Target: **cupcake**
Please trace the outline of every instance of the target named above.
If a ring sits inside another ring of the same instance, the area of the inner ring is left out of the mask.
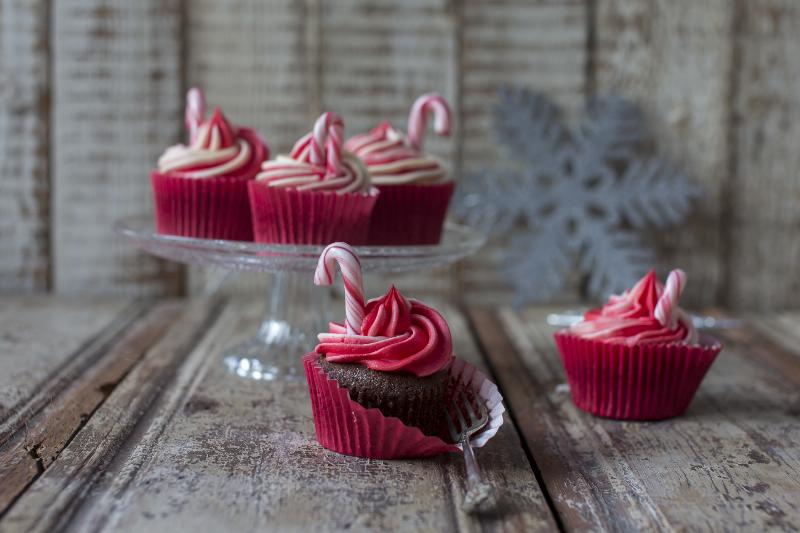
[[[583,320],[564,331],[555,333],[555,341],[560,352],[574,402],[579,408],[598,416],[628,420],[656,420],[678,416],[686,410],[707,371],[723,347],[718,341],[710,337],[698,335],[688,314],[678,307],[678,300],[686,282],[686,276],[680,269],[669,273],[665,287],[657,279],[652,270],[632,288],[621,295],[612,296],[604,307],[587,311]]]
[[[221,239],[252,242],[252,227],[247,185],[257,174],[263,161],[269,154],[268,147],[255,130],[232,125],[217,107],[209,119],[205,119],[203,92],[194,87],[187,93],[186,124],[190,137],[188,145],[181,144],[169,147],[158,160],[157,168],[151,171],[151,183],[153,189],[157,232],[165,234],[210,239]]]
[[[341,267],[345,288],[346,320],[343,324],[331,323],[328,332],[319,335],[319,345],[303,359],[310,392],[317,439],[325,447],[341,453],[372,458],[420,457],[459,449],[448,436],[447,408],[462,390],[473,405],[482,402],[490,413],[490,421],[472,445],[482,445],[496,432],[502,422],[502,400],[495,386],[472,366],[454,357],[451,330],[440,313],[422,302],[404,297],[393,285],[383,297],[364,303],[360,263],[355,251],[346,243],[333,243],[322,252],[315,276],[315,284],[331,285],[337,262]]]
[[[446,213],[454,188],[454,183],[448,177],[442,164],[434,157],[422,152],[422,143],[428,112],[433,111],[435,119],[435,132],[440,135],[450,135],[451,112],[447,103],[439,94],[431,93],[418,98],[410,111],[407,134],[403,134],[385,121],[368,133],[355,136],[347,141],[346,147],[362,159],[372,175],[372,181],[381,193],[377,201],[370,226],[369,243],[373,245],[430,245],[439,243]]]
[[[316,122],[313,131],[297,141],[289,155],[279,155],[276,159],[265,162],[255,180],[249,184],[249,193],[253,211],[253,226],[256,242],[294,244],[326,244],[338,240],[346,240],[360,245],[366,242],[370,218],[379,192],[371,185],[369,172],[358,158],[351,153],[342,150],[343,122],[338,115],[326,111]]]

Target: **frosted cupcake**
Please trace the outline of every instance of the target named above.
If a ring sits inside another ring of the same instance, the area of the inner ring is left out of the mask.
[[[325,248],[320,258],[313,281],[319,285],[331,285],[337,262],[341,268],[345,289],[346,320],[343,324],[332,323],[328,332],[320,334],[317,349],[303,358],[318,442],[325,447],[344,454],[383,459],[422,457],[459,449],[447,436],[447,410],[455,397],[466,397],[474,406],[483,403],[490,415],[489,423],[473,438],[472,446],[481,446],[495,434],[503,421],[503,402],[496,386],[472,366],[453,356],[453,341],[447,322],[438,311],[419,301],[405,298],[394,286],[384,296],[365,303],[361,277],[361,264],[354,250],[346,243],[334,243]]]
[[[375,245],[424,245],[437,244],[440,240],[446,212],[453,193],[454,184],[438,159],[422,152],[422,144],[428,113],[433,111],[435,120],[435,132],[439,135],[450,135],[451,112],[447,103],[439,94],[431,93],[418,98],[410,111],[407,134],[403,134],[386,120],[368,133],[355,136],[346,142],[346,147],[362,159],[371,173],[374,185],[381,191],[371,220],[369,243]]]
[[[582,409],[598,416],[631,420],[654,420],[678,416],[686,410],[707,371],[723,347],[718,341],[709,337],[699,337],[688,314],[678,307],[678,300],[687,280],[682,270],[674,270],[669,275],[665,287],[657,279],[652,270],[631,289],[618,296],[612,296],[604,307],[587,312],[583,320],[566,331],[557,332],[555,336],[575,404]]]
[[[157,232],[166,234],[201,238],[252,241],[252,227],[247,185],[256,175],[269,152],[267,145],[255,130],[232,125],[217,107],[206,121],[203,93],[194,87],[187,93],[186,124],[190,138],[189,145],[180,144],[168,148],[158,160],[157,168],[150,175],[154,198]]]
[[[253,226],[256,242],[294,244],[326,244],[338,240],[346,240],[355,244],[366,244],[370,218],[379,192],[371,184],[369,172],[358,158],[342,149],[344,123],[338,115],[326,111],[316,121],[313,131],[297,141],[290,153],[264,163],[260,172],[248,188],[253,209]]]

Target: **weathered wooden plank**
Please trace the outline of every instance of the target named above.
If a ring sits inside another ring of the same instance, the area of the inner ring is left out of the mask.
[[[735,3],[726,0],[690,1],[601,0],[597,2],[594,29],[596,43],[592,56],[593,74],[592,83],[597,91],[615,91],[640,103],[656,138],[661,155],[673,160],[704,188],[704,196],[682,228],[653,235],[667,267],[675,264],[688,272],[693,289],[687,297],[694,306],[715,303],[725,282],[721,255],[723,251],[722,232],[727,230],[721,221],[724,205],[724,193],[729,185],[730,171],[729,167],[730,95],[733,63],[731,30]]]
[[[152,404],[174,377],[176,370],[216,318],[219,307],[217,300],[196,300],[185,306],[185,313],[173,326],[170,334],[149,350],[128,375],[114,387],[113,391],[75,436],[53,464],[18,499],[0,523],[4,531],[50,531],[65,527],[75,511],[91,489],[98,476],[102,475],[115,455],[137,427],[137,423],[148,411]],[[134,330],[116,352],[112,352],[126,360],[139,358],[147,340],[153,340],[152,331],[139,332]],[[112,364],[107,368],[98,367],[98,377],[111,377],[119,368]]]
[[[0,413],[0,444],[21,427],[96,360],[99,351],[111,337],[129,324],[142,310],[141,306],[131,306],[128,301],[119,299],[94,299],[74,297],[57,299],[41,296],[5,297],[0,302]]]
[[[460,167],[463,172],[475,172],[504,160],[508,155],[497,144],[491,132],[491,108],[497,98],[497,89],[506,84],[542,91],[563,107],[567,119],[573,119],[583,106],[586,89],[587,33],[587,2],[580,0],[548,0],[533,2],[522,0],[473,0],[462,3],[463,11],[460,26],[460,120],[461,126]],[[459,272],[461,284],[473,300],[507,303],[513,296],[502,278],[503,248],[497,245],[488,247],[475,258],[465,262]]]
[[[49,269],[49,198],[50,186],[48,177],[49,79],[49,2],[42,0],[29,1],[5,0],[0,3],[0,291],[29,291],[47,289]]]
[[[112,345],[95,347],[101,351],[97,361],[56,397],[52,398],[51,403],[33,419],[25,422],[25,427],[0,448],[0,478],[4,479],[0,487],[0,515],[4,512],[13,501],[36,477],[53,463],[66,445],[96,409],[114,389],[149,347],[163,334],[176,318],[181,306],[177,303],[158,305],[143,318],[132,325],[123,333],[115,331],[117,335],[109,341]]]
[[[800,243],[796,237],[800,223],[800,213],[797,208],[800,188],[797,172],[800,157],[794,141],[800,134],[800,48],[797,35],[800,30],[800,5],[792,1],[770,0],[761,2],[740,2],[736,40],[739,67],[734,81],[735,91],[734,177],[730,192],[728,218],[729,228],[728,240],[729,253],[726,257],[729,305],[749,310],[789,308],[797,305],[795,296],[800,288],[800,273],[797,266],[800,261]]]
[[[459,456],[413,461],[382,461],[353,458],[324,450],[315,442],[306,386],[304,382],[274,383],[242,380],[228,373],[218,360],[221,349],[252,334],[260,313],[258,303],[228,306],[208,333],[190,354],[132,438],[111,464],[103,463],[104,477],[89,476],[89,466],[71,482],[57,481],[72,471],[63,466],[59,477],[46,472],[20,500],[3,523],[12,530],[43,530],[57,524],[76,531],[167,531],[197,527],[205,531],[256,530],[367,530],[552,530],[555,525],[522,450],[512,424],[508,422],[489,446],[477,452],[486,474],[500,489],[504,498],[497,514],[473,518],[458,510],[463,493],[463,464]],[[109,431],[107,408],[117,403],[116,397],[129,380],[119,386],[50,470],[82,460],[80,454],[68,455],[73,447],[82,451],[100,445],[100,455],[107,452],[101,438]],[[461,356],[478,363],[482,359],[459,312],[448,308],[445,313],[456,334],[456,348]],[[80,491],[83,502],[76,499],[78,483],[83,484]],[[43,510],[42,502],[55,500]],[[132,385],[142,383],[132,375]]]
[[[763,362],[764,351],[775,352],[777,346],[752,351],[755,340],[744,341],[747,330],[726,336],[726,348],[712,368],[687,413],[680,418],[654,423],[629,423],[595,418],[576,409],[562,385],[565,379],[551,335],[554,329],[544,324],[546,312],[538,310],[521,316],[504,309],[498,318],[487,312],[472,313],[475,323],[533,457],[566,530],[601,530],[686,529],[791,530],[800,524],[800,425],[797,420],[797,383]]]
[[[158,260],[141,253],[113,234],[112,223],[121,216],[151,212],[151,195],[148,173],[165,147],[175,142],[182,123],[180,16],[180,1],[81,0],[77,2],[53,2],[53,183],[54,287],[58,292],[174,293],[181,290],[181,270],[176,264]]]

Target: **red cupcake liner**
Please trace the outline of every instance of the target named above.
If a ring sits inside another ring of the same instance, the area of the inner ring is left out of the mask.
[[[454,181],[440,184],[378,186],[380,193],[370,224],[369,245],[434,245],[439,243],[448,206],[454,190]]]
[[[300,191],[293,189],[271,187],[253,180],[249,185],[249,194],[253,212],[252,223],[256,242],[290,244],[315,244],[320,245],[338,241],[343,241],[353,245],[365,244],[369,230],[370,218],[379,195],[376,189],[368,193],[348,193],[340,194],[330,191]]]
[[[365,408],[350,398],[348,390],[329,378],[318,362],[319,355],[312,352],[302,357],[310,394],[317,441],[324,447],[342,454],[375,459],[393,459],[426,457],[460,450],[460,446],[446,442],[438,437],[425,435],[418,428],[407,426],[396,417],[386,417],[376,408]],[[451,383],[451,395],[457,390],[456,386],[465,388],[473,398],[483,401],[488,409],[490,418],[485,427],[471,439],[472,447],[481,447],[496,434],[503,422],[504,405],[497,387],[485,375],[463,360],[455,359],[449,368]]]
[[[208,239],[222,239],[238,241],[253,241],[250,206],[247,185],[250,179],[235,177],[220,177],[199,179],[164,175],[152,170],[150,177],[153,191],[157,232],[165,234]]]
[[[625,420],[658,420],[678,416],[686,410],[705,375],[722,348],[718,341],[709,337],[702,338],[699,345],[686,345],[678,343],[660,343],[631,346],[582,338],[563,331],[555,333],[554,337],[560,353],[574,403],[580,409],[601,417]]]

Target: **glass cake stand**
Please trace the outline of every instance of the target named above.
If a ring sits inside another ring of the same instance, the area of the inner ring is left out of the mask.
[[[303,374],[299,364],[300,356],[312,349],[318,332],[326,330],[328,321],[336,315],[331,309],[330,287],[314,287],[312,276],[324,246],[266,244],[181,237],[157,234],[152,216],[135,216],[121,219],[115,223],[115,231],[140,249],[162,258],[204,267],[218,267],[227,271],[255,271],[268,273],[273,277],[267,291],[266,315],[254,337],[223,352],[223,361],[230,371],[240,376],[261,380],[299,380]],[[486,235],[466,226],[447,223],[439,245],[409,246],[356,246],[364,272],[416,272],[446,266],[475,253],[486,242]]]

